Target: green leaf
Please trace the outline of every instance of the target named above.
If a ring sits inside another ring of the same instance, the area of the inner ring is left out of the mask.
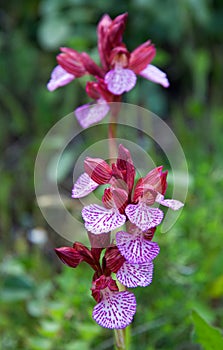
[[[193,311],[192,314],[192,318],[194,326],[194,342],[201,344],[204,350],[216,350],[223,349],[223,337],[219,329],[216,328],[210,325],[195,311]]]

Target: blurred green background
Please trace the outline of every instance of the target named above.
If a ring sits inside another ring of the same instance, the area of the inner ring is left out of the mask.
[[[1,241],[0,252],[0,350],[65,350],[112,349],[112,332],[98,327],[90,317],[95,301],[90,297],[91,271],[84,265],[75,270],[62,266],[52,250],[56,246],[71,244],[62,240],[48,227],[37,206],[34,193],[33,174],[36,155],[41,142],[48,130],[62,117],[87,100],[84,90],[84,80],[80,80],[52,93],[48,92],[45,86],[56,63],[55,57],[60,46],[69,46],[79,51],[86,51],[97,60],[96,37],[96,25],[104,12],[113,17],[128,10],[129,16],[124,39],[130,51],[149,38],[155,43],[158,53],[153,63],[167,72],[171,84],[168,90],[140,78],[136,88],[125,97],[125,101],[141,105],[155,112],[167,122],[180,141],[187,158],[191,181],[186,206],[180,218],[168,234],[156,234],[162,252],[155,262],[155,273],[152,285],[146,288],[138,288],[135,292],[138,302],[137,312],[132,327],[132,349],[143,350],[162,349],[166,350],[221,349],[221,335],[215,336],[216,331],[203,322],[202,317],[211,324],[220,328],[223,324],[223,229],[222,191],[223,187],[223,105],[222,101],[223,13],[223,3],[219,0],[133,0],[129,1],[79,0],[26,0],[5,2],[0,11],[0,69],[1,73],[0,92],[1,125],[0,132],[1,159],[0,220]],[[62,177],[69,198],[72,179],[67,170],[73,166],[70,159]],[[157,150],[151,149],[154,158]]]

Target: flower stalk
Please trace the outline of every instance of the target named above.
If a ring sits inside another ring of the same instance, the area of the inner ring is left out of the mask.
[[[125,343],[126,328],[124,329],[116,329],[114,330],[115,338],[115,350],[125,350],[127,349],[125,344],[126,342]]]

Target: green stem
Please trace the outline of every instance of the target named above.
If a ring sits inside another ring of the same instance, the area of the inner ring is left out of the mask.
[[[116,329],[114,330],[115,338],[115,349],[118,350],[126,350],[125,341],[125,329]]]
[[[113,159],[115,159],[117,155],[117,151],[116,136],[117,127],[116,120],[116,116],[112,115],[111,116],[110,122],[108,130],[109,148],[109,156],[111,164],[113,161]]]
[[[111,107],[110,105],[111,110],[110,123],[108,129],[109,149],[110,162],[117,157],[117,148],[116,139],[117,127],[117,123],[121,107],[121,103],[120,105],[121,100],[121,96],[118,96],[117,101],[114,102],[116,103],[111,103]]]
[[[115,338],[115,350],[130,350],[130,326],[129,326],[124,329],[116,329],[114,330]]]

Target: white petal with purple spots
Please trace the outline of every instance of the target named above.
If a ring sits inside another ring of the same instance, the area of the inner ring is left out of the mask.
[[[162,211],[160,209],[156,208],[152,208],[148,206],[143,202],[139,202],[138,204],[134,205],[135,204],[130,204],[126,207],[125,212],[128,217],[130,221],[140,228],[143,231],[145,231],[160,224],[162,220],[164,215]]]
[[[103,99],[99,99],[96,104],[86,104],[77,108],[74,112],[75,115],[80,125],[84,128],[86,128],[93,124],[98,122],[102,120],[106,115],[109,111],[109,106],[105,100]]]
[[[87,173],[83,173],[83,174],[79,176],[79,177],[75,183],[72,190],[72,198],[81,198],[86,196],[96,189],[99,185],[94,181],[91,179]]]
[[[140,75],[149,80],[162,85],[162,86],[166,88],[169,87],[169,82],[165,73],[153,65],[151,65],[149,64],[145,69],[140,72]]]
[[[126,219],[125,215],[120,214],[118,210],[116,208],[108,209],[105,208],[101,206],[94,204],[93,204],[83,208],[82,212],[82,216],[85,222],[85,228],[89,231],[96,234],[105,233],[115,229],[121,226],[125,223]]]
[[[107,85],[108,90],[112,93],[116,95],[120,95],[125,92],[129,91],[135,86],[137,78],[135,74],[132,70],[120,67],[116,67],[116,68],[108,72],[105,76],[105,82]]]
[[[129,288],[133,288],[139,286],[143,287],[147,286],[152,283],[153,269],[153,263],[151,262],[139,264],[132,264],[127,261],[125,261],[121,268],[118,271],[116,275],[119,282],[123,284],[125,286]]]
[[[159,253],[159,247],[157,243],[149,241],[143,238],[142,234],[130,234],[124,231],[119,231],[116,235],[116,243],[118,248],[120,252],[125,258],[129,263],[137,264],[141,264],[147,262],[151,262]]]
[[[127,327],[132,321],[134,315],[136,311],[136,300],[134,294],[130,292],[125,291],[121,292],[115,292],[107,291],[103,293],[103,297],[101,301],[94,307],[93,312],[93,318],[100,326],[111,329],[121,329]]]
[[[69,73],[65,70],[59,65],[52,70],[51,77],[47,85],[47,87],[49,91],[53,91],[59,87],[66,85],[76,78],[75,77],[75,76]]]

